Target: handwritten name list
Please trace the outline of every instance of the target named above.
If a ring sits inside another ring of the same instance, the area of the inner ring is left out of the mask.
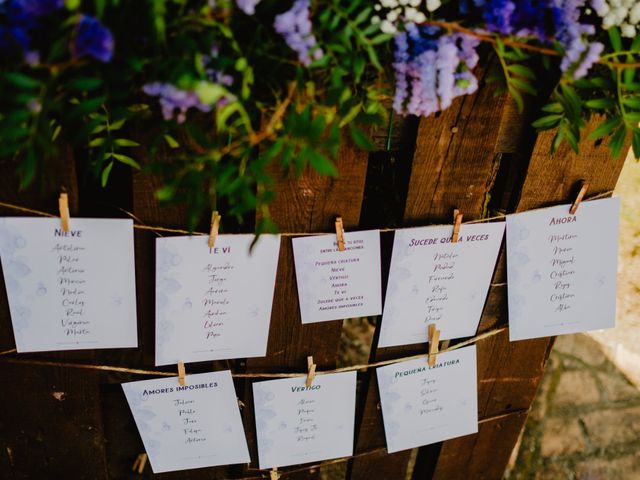
[[[59,219],[10,217],[0,219],[0,254],[18,352],[127,347],[137,347],[135,296],[135,281],[132,220],[72,218],[69,231],[63,232]]]
[[[381,313],[381,286],[380,241],[379,230],[345,233],[345,250],[339,252],[335,235],[324,235],[296,238],[292,240],[302,324],[358,317],[378,315]]]
[[[507,216],[507,250],[509,319],[511,341],[613,327],[615,322],[615,304],[619,207],[619,199],[613,198],[581,203],[575,215],[569,214],[570,205],[565,205]]]
[[[186,376],[186,385],[180,386],[176,377],[126,383],[122,386],[147,452],[154,473],[230,464],[245,463],[250,460],[230,370]]]
[[[264,469],[317,461],[352,455],[353,442],[356,387],[356,372],[345,372],[335,374],[317,375],[309,388],[305,386],[305,377],[258,382],[253,383],[257,438],[258,442],[259,468]]]
[[[403,362],[381,367],[376,370],[380,394],[384,426],[388,452],[391,453],[441,441],[477,432],[477,395],[476,346],[470,346],[465,348],[437,355],[436,365],[429,367],[425,358]]]
[[[504,231],[504,223],[462,225],[458,242],[451,243],[452,226],[423,227],[397,230],[395,234],[390,271],[380,334],[379,346],[383,347],[426,342],[428,335],[428,325],[434,323],[441,332],[441,340],[472,336],[476,331],[489,286]]]
[[[263,234],[250,252],[250,247],[254,239],[254,235],[220,235],[213,249],[208,248],[206,236],[175,237],[158,239],[156,245],[156,365],[174,364],[179,361],[190,362],[231,358],[265,356],[280,242],[280,236]]]

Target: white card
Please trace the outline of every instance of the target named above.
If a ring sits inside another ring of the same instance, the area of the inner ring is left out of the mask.
[[[63,232],[60,218],[0,217],[0,255],[17,349],[18,352],[137,347],[135,272],[132,219],[99,219],[71,218],[69,232]]]
[[[339,252],[335,235],[323,235],[294,238],[292,242],[295,262],[298,293],[302,324],[376,315],[381,314],[381,286],[380,237],[378,229],[369,231],[344,232],[345,250]]]
[[[434,323],[441,332],[440,340],[472,336],[476,332],[494,269],[505,227],[503,222],[495,223],[461,225],[458,243],[451,243],[452,226],[423,227],[397,230],[395,234],[389,278],[378,347],[385,347],[426,342],[428,337],[428,325]]]
[[[280,235],[261,235],[251,252],[249,248],[255,237],[248,235],[218,235],[214,248],[210,252],[207,236],[186,236],[161,238],[156,241],[156,365],[174,364],[179,361],[188,362],[264,356],[266,351],[280,243]]]
[[[581,202],[575,215],[569,214],[570,205],[564,205],[507,216],[507,260],[509,327],[510,341],[581,332],[589,330],[614,327],[615,322],[618,234],[620,202],[618,198]]]
[[[313,462],[353,455],[353,444],[356,386],[356,371],[315,376],[310,388],[305,387],[306,377],[257,382],[253,384],[259,463],[261,469]]]
[[[229,370],[185,376],[186,385],[181,387],[176,377],[133,382],[122,384],[123,389],[140,433],[154,473],[250,462],[250,458],[231,374]]]
[[[434,367],[428,366],[426,357],[376,368],[387,447],[389,453],[400,451],[478,432],[477,403],[477,387],[476,346],[471,346],[438,355]]]

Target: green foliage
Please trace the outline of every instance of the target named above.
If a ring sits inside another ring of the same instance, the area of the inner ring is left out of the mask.
[[[22,187],[47,178],[51,159],[70,145],[103,186],[107,185],[115,164],[158,173],[165,181],[156,196],[162,202],[186,202],[190,229],[211,209],[224,208],[224,215],[241,219],[258,212],[258,232],[276,230],[269,214],[275,175],[298,176],[310,170],[329,177],[338,175],[336,163],[340,145],[347,140],[365,151],[374,148],[368,134],[375,125],[386,125],[393,88],[393,36],[381,31],[374,2],[366,0],[314,0],[310,3],[317,58],[306,66],[274,27],[274,18],[289,9],[293,1],[261,0],[254,16],[241,12],[233,0],[179,0],[65,0],[64,6],[47,20],[47,28],[30,45],[40,57],[27,63],[21,54],[2,60],[0,71],[0,158],[16,159]],[[594,114],[600,117],[600,125],[589,134],[588,140],[604,139],[616,156],[630,137],[635,154],[640,157],[640,81],[636,67],[618,64],[640,62],[640,38],[626,39],[614,28],[598,32],[598,40],[607,43],[606,64],[592,69],[588,77],[576,81],[566,73],[554,88],[555,75],[540,76],[541,67],[555,69],[558,57],[539,56],[541,40],[533,38],[503,40],[499,35],[489,35],[501,68],[499,74],[490,74],[487,80],[496,82],[496,95],[507,90],[522,111],[527,96],[538,96],[553,91],[533,126],[540,130],[555,129],[554,150],[564,141],[577,152],[582,130]],[[78,21],[85,14],[94,15],[112,30],[117,52],[110,64],[87,57],[76,58],[70,48]],[[156,94],[143,93],[148,83],[175,88],[174,95],[189,96],[190,102],[184,109],[167,107]],[[454,2],[443,2],[442,9],[428,17],[432,21],[451,14],[453,22],[464,21],[465,28],[483,27],[479,18],[462,18]],[[557,43],[547,42],[543,46],[562,54]],[[451,33],[441,24],[438,35]],[[5,14],[0,1],[0,22]]]
[[[515,101],[519,111],[522,111],[524,106],[523,94],[536,95],[537,91],[532,83],[536,77],[534,72],[530,67],[524,64],[531,58],[529,54],[520,48],[507,47],[501,39],[497,38],[494,50],[500,62],[502,69],[501,75],[493,74],[489,76],[488,81],[499,84],[495,90],[496,95],[502,93],[506,89]]]

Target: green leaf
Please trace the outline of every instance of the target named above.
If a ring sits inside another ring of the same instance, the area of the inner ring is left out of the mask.
[[[640,122],[640,112],[625,112],[624,118],[626,123],[632,123],[634,127],[637,127]]]
[[[338,175],[337,169],[333,163],[328,158],[317,151],[308,147],[307,147],[305,153],[312,167],[320,174],[334,177]]]
[[[82,77],[71,80],[65,84],[69,88],[74,90],[85,91],[89,91],[93,90],[97,88],[102,84],[102,80],[98,78],[86,77]]]
[[[354,125],[350,125],[350,130],[351,136],[355,144],[360,148],[366,151],[371,151],[376,147],[371,140],[367,135]]]
[[[140,170],[141,168],[137,161],[130,157],[125,155],[116,153],[111,153],[110,156],[122,163],[132,167],[133,168]]]
[[[535,74],[532,69],[520,64],[512,64],[507,67],[508,71],[514,74],[530,79],[536,79]]]
[[[170,201],[175,196],[176,190],[172,185],[165,185],[156,191],[155,196],[160,201]]]
[[[632,132],[632,147],[634,156],[636,159],[640,159],[640,130],[636,129],[635,128]]]
[[[542,111],[544,111],[550,113],[562,113],[564,112],[564,108],[560,102],[552,102],[542,107]]]
[[[114,140],[114,144],[121,147],[137,147],[141,145],[139,143],[132,140],[127,139],[123,138],[119,138]]]
[[[109,127],[109,131],[116,131],[122,128],[124,125],[126,121],[126,119],[123,119],[110,123]]]
[[[588,138],[591,140],[595,140],[603,137],[611,133],[614,129],[622,124],[622,120],[620,116],[615,116],[604,121],[595,129],[589,134]]]
[[[175,149],[180,147],[179,143],[170,135],[169,134],[165,134],[163,137],[166,142],[170,148]]]
[[[28,76],[21,73],[15,72],[9,72],[4,74],[4,78],[11,83],[20,88],[32,90],[38,89],[42,86],[40,82]]]
[[[532,124],[533,127],[540,130],[544,130],[549,129],[554,127],[562,120],[563,116],[558,114],[553,114],[544,116],[535,120]]]
[[[101,184],[103,188],[106,186],[111,171],[113,167],[113,163],[111,160],[106,166],[103,170],[101,176]]]
[[[634,109],[640,110],[640,96],[628,96],[622,98],[622,102],[624,105]]]
[[[607,30],[609,37],[610,43],[613,48],[614,52],[619,52],[623,49],[621,36],[619,31],[617,27],[612,27]]]
[[[89,143],[89,147],[96,147],[100,146],[104,144],[106,139],[102,137],[92,139]]]
[[[339,127],[343,127],[348,124],[359,114],[362,109],[362,105],[361,101],[350,108],[349,110],[345,115],[340,121],[339,123]]]
[[[370,41],[371,45],[376,45],[387,42],[393,39],[393,35],[384,33],[383,33],[373,37]]]
[[[81,116],[87,114],[91,112],[95,112],[105,101],[105,97],[101,96],[102,97],[93,98],[82,101],[78,105],[73,108],[71,115],[74,116]]]
[[[584,105],[589,108],[594,109],[605,109],[612,108],[616,106],[616,102],[613,98],[608,97],[604,98],[591,99],[585,102]]]
[[[529,83],[519,78],[511,77],[509,80],[510,83],[517,88],[522,91],[528,93],[532,95],[536,95],[537,92],[535,88]]]
[[[625,141],[626,133],[626,128],[624,125],[620,125],[616,130],[608,144],[609,148],[611,148],[613,158],[617,158],[620,154]]]

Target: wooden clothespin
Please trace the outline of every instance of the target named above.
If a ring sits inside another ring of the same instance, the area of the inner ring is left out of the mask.
[[[214,248],[215,244],[218,234],[220,221],[221,219],[221,215],[219,215],[217,211],[213,211],[211,218],[211,224],[209,237],[208,242],[208,246],[210,249]]]
[[[577,210],[579,205],[583,199],[588,189],[589,185],[589,183],[583,180],[582,181],[580,190],[573,203],[570,209],[569,213],[573,215],[574,214],[575,214]]]
[[[462,222],[463,216],[458,209],[454,209],[453,220],[454,221],[453,230],[451,240],[452,243],[456,243],[458,242],[460,227]]]
[[[180,361],[179,363],[178,361],[178,373],[179,385],[181,386],[185,386],[186,382],[185,378],[186,374],[184,362]]]
[[[308,356],[307,358],[308,372],[306,379],[306,387],[310,387],[315,377],[316,369],[316,365],[313,360],[313,356]]]
[[[279,472],[278,474],[278,469],[279,468],[275,467],[270,470],[270,480],[279,480],[280,476]]]
[[[69,224],[70,216],[68,202],[68,195],[66,192],[62,192],[59,197],[59,208],[62,230],[67,233],[69,229]]]
[[[339,251],[344,251],[345,249],[344,230],[342,216],[341,218],[340,216],[336,218],[335,225],[336,233],[338,248]]]
[[[148,458],[146,453],[142,453],[137,456],[135,461],[134,462],[132,467],[132,471],[138,473],[138,474],[142,474],[146,465],[147,459]]]
[[[436,324],[429,324],[428,329],[429,344],[428,353],[428,364],[430,367],[435,365],[436,360],[436,356],[439,350],[439,346],[440,330],[436,329]]]

